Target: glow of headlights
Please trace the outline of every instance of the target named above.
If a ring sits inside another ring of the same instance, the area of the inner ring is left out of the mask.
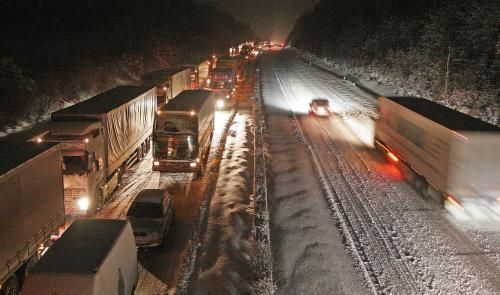
[[[153,164],[155,166],[159,166],[160,162],[159,164],[159,161],[154,161]]]
[[[190,167],[196,167],[197,163],[193,162],[191,162],[190,165]]]
[[[200,158],[197,158],[196,161],[198,164],[200,162]]]
[[[219,108],[223,108],[224,106],[224,101],[222,100],[218,100],[216,106]]]
[[[85,211],[89,208],[89,199],[86,197],[82,197],[84,198],[80,198],[77,202],[78,206],[80,210]]]

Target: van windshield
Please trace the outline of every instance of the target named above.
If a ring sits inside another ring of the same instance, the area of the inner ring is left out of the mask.
[[[161,204],[155,203],[133,203],[128,211],[127,215],[128,217],[141,218],[161,218],[162,216],[162,211]]]

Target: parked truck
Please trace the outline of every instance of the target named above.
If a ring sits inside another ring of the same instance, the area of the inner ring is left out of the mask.
[[[224,93],[224,95],[230,94],[237,81],[238,77],[238,60],[236,57],[226,56],[222,56],[215,59],[215,64],[213,69],[211,73],[211,87],[215,92],[219,92]]]
[[[158,108],[183,91],[191,89],[192,77],[192,68],[187,66],[183,66],[176,68],[169,68],[155,71],[142,75],[141,79],[143,84],[152,87],[156,87],[157,101]]]
[[[96,294],[133,294],[138,278],[137,252],[132,228],[129,222],[125,220],[97,219],[82,219],[74,222],[54,244],[40,260],[30,274],[23,289],[23,295],[81,294],[91,295]]]
[[[0,282],[0,294],[17,295],[24,282],[25,277],[50,242],[51,235],[58,233],[59,229],[64,223],[63,182],[61,153],[58,145],[53,143],[36,144],[32,143],[13,143],[3,142],[0,146]]]
[[[121,177],[127,166],[136,160],[141,160],[148,150],[153,127],[154,116],[156,109],[156,88],[140,86],[120,86],[74,105],[51,114],[50,133],[42,140],[60,142],[63,159],[64,197],[66,215],[80,216],[88,215],[100,208],[120,183]]]
[[[153,138],[153,170],[157,171],[176,172],[195,172],[199,174],[204,173],[205,166],[207,161],[212,139],[214,127],[215,100],[212,92],[207,90],[186,90],[177,96],[167,104],[160,108],[156,114]]]
[[[500,204],[500,128],[426,99],[410,97],[379,97],[380,118],[376,121],[375,134],[375,145],[384,151],[389,159],[397,164],[405,176],[416,188],[424,196],[432,198],[440,203],[444,201],[457,207],[463,211],[469,204],[475,206],[482,204],[494,209]]]
[[[189,67],[191,70],[191,85],[190,89],[205,89],[209,87],[210,81],[210,77],[211,63],[209,59],[202,60],[194,60],[183,65],[180,67]],[[183,89],[186,90],[188,89]]]

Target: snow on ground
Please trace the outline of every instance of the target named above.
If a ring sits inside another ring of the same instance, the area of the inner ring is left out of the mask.
[[[358,108],[361,112],[321,119],[302,115],[301,111],[296,112],[305,134],[318,161],[317,168],[324,173],[327,196],[347,238],[352,237],[349,246],[357,263],[368,275],[368,280],[375,292],[394,293],[414,293],[437,294],[441,293],[490,294],[499,292],[500,284],[497,273],[500,263],[500,224],[489,220],[489,226],[479,227],[465,221],[455,222],[449,215],[434,204],[422,200],[391,166],[384,163],[379,154],[363,141],[349,121],[370,117],[370,108],[363,114],[363,103],[352,108]],[[334,102],[340,97],[342,103],[349,101],[358,104],[359,95],[343,90],[341,81],[325,74],[317,75],[319,70],[282,59],[275,67],[273,75],[277,78],[290,108],[300,111],[303,98],[317,95],[333,97]],[[282,99],[272,104],[284,110],[286,106]],[[293,197],[300,200],[307,191],[298,191]],[[264,96],[276,101],[276,90]],[[325,77],[330,81],[331,87],[325,87]],[[290,207],[297,211],[300,207],[291,203]],[[299,131],[296,135],[303,142]]]
[[[272,61],[266,58],[263,62],[263,98],[266,105],[268,131],[269,135],[267,141],[272,159],[271,167],[273,178],[270,193],[271,219],[271,238],[273,246],[274,276],[278,286],[278,294],[363,294],[369,292],[363,286],[362,276],[355,271],[351,257],[344,247],[341,236],[323,194],[321,186],[314,171],[306,148],[301,140],[297,138],[298,131],[294,126],[293,119],[286,105],[286,100],[276,82],[272,71],[267,63]]]
[[[222,158],[215,192],[210,203],[208,226],[202,248],[201,267],[194,293],[202,294],[249,293],[249,288],[251,231],[253,206],[252,198],[253,178],[253,135],[251,131],[253,124],[251,113],[248,109],[241,110],[241,106],[234,119],[234,123],[231,127]]]
[[[379,94],[385,96],[393,96],[397,95],[395,91],[388,85],[387,86],[387,81],[381,81],[364,79],[350,75],[348,69],[339,69],[334,62],[330,61],[326,59],[322,59],[310,53],[306,52],[301,54],[302,57],[311,62],[315,65],[322,68],[335,73],[340,76],[347,77],[345,83],[350,84],[356,87],[356,83],[361,84],[366,87]]]
[[[232,111],[218,111],[215,117],[215,130],[208,162],[208,174],[201,179],[193,180],[193,173],[162,173],[151,170],[152,158],[151,152],[139,163],[133,166],[123,175],[123,183],[114,193],[109,201],[96,217],[103,218],[116,218],[123,219],[131,203],[139,191],[145,188],[157,188],[168,189],[174,199],[174,205],[176,209],[176,214],[173,227],[168,235],[165,248],[140,250],[138,257],[141,263],[138,284],[135,294],[160,294],[185,291],[187,287],[183,284],[189,279],[196,256],[193,254],[197,248],[193,239],[199,236],[199,223],[204,220],[200,218],[206,206],[206,195],[211,183],[214,179],[212,171],[218,166],[221,148],[223,148],[223,141]]]
[[[309,52],[298,53],[294,51],[303,58],[316,66],[345,77],[347,81],[359,87],[369,89],[383,96],[401,95],[406,96],[417,96],[432,100],[429,93],[429,89],[419,88],[419,86],[409,84],[407,80],[399,81],[392,81],[385,77],[365,67],[356,67],[349,68],[343,63],[338,63],[334,60],[330,60],[326,58],[320,58]],[[498,125],[499,107],[493,103],[488,106],[480,106],[476,101],[481,94],[474,92],[468,93],[459,91],[455,93],[451,93],[452,97],[447,99],[439,98],[434,98],[436,102],[448,107],[473,116],[490,123]],[[404,85],[404,87],[393,87],[393,85]]]

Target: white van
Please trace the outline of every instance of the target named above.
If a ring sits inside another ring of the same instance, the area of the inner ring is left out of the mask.
[[[157,189],[145,189],[138,194],[127,212],[127,217],[131,222],[137,246],[140,247],[148,247],[157,246],[162,244],[170,229],[172,224],[175,212],[173,205],[173,200],[169,193],[165,190]]]
[[[115,294],[124,295],[133,294],[138,278],[137,252],[130,223],[125,220],[82,219],[74,222],[54,244],[40,260],[28,276],[22,291],[22,295],[84,294],[88,295],[101,294]]]

